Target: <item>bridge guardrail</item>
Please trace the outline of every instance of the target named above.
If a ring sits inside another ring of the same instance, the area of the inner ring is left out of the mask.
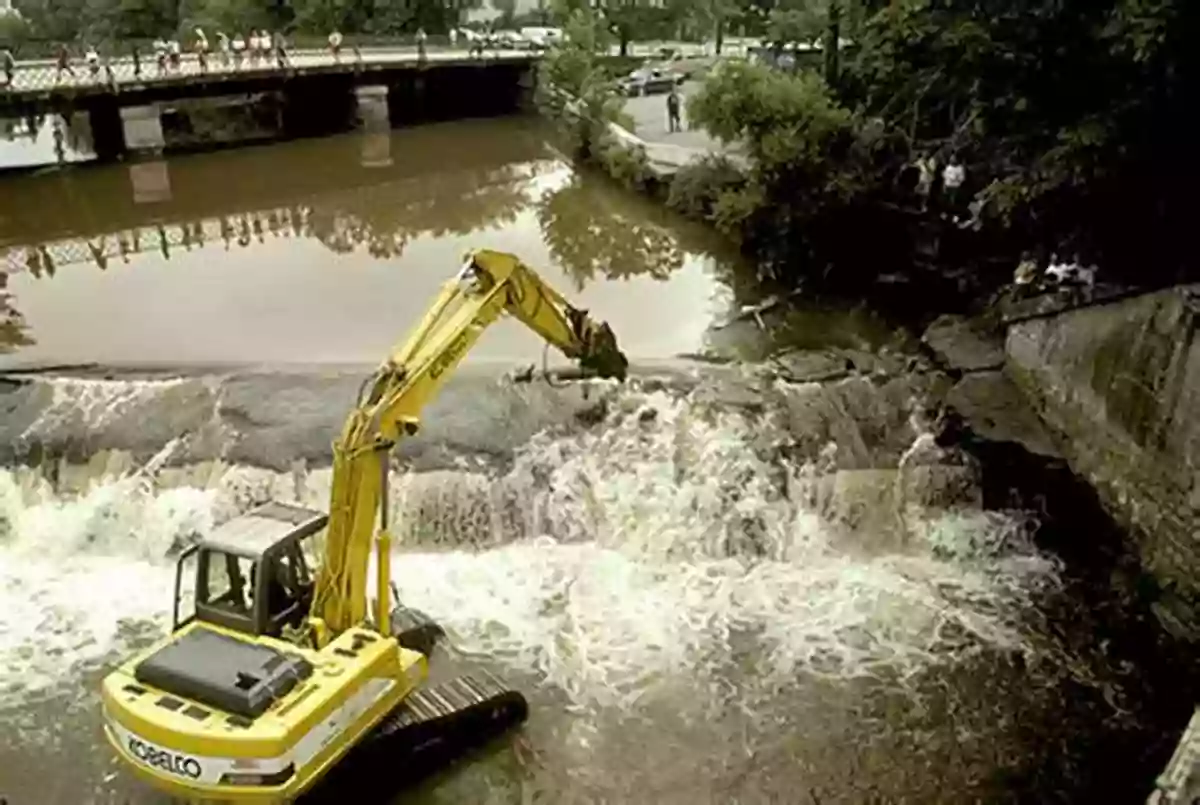
[[[441,61],[474,59],[493,60],[529,58],[531,54],[521,51],[493,50],[475,51],[428,48],[423,58],[416,48],[343,51],[337,58],[327,51],[313,50],[289,51],[285,62],[281,64],[275,53],[259,59],[225,57],[221,54],[209,54],[203,67],[196,53],[180,57],[177,67],[169,63],[161,68],[152,54],[149,58],[135,60],[130,57],[99,62],[94,71],[87,63],[71,62],[69,70],[60,71],[55,63],[22,63],[17,66],[11,84],[0,85],[0,101],[7,94],[23,92],[107,86],[115,90],[122,84],[144,85],[210,75],[214,76],[287,74],[298,69],[338,66],[404,64],[424,61],[431,64]]]

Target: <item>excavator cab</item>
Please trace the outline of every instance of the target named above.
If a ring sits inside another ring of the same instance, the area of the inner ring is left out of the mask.
[[[235,518],[224,524],[207,540],[186,550],[179,558],[176,569],[174,631],[197,619],[248,635],[280,637],[286,627],[299,628],[311,608],[314,585],[315,538],[325,527],[329,518],[325,513],[274,501]]]

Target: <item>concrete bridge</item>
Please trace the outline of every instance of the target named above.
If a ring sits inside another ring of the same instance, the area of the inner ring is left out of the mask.
[[[72,64],[73,73],[59,74],[53,63],[22,64],[0,97],[0,116],[16,117],[40,113],[86,113],[90,119],[94,150],[101,161],[116,160],[131,151],[162,151],[166,145],[160,120],[165,107],[192,99],[266,96],[271,100],[280,135],[290,137],[327,134],[348,128],[354,120],[399,123],[495,115],[516,111],[528,98],[535,83],[537,53],[501,51],[432,50],[422,55],[414,49],[356,50],[336,58],[322,51],[297,51],[282,66],[272,57],[256,62],[245,60],[236,65],[212,55],[203,68],[194,56],[183,60],[179,68],[160,71],[152,59],[110,61],[93,74],[85,64]]]

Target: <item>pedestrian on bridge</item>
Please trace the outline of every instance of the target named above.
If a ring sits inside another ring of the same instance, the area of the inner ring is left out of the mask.
[[[70,62],[70,54],[65,44],[59,43],[56,49],[56,64],[55,83],[58,83],[61,79],[63,72],[68,73],[73,79],[76,75]]]
[[[228,36],[222,31],[217,31],[218,51],[220,64],[223,69],[228,69],[230,62],[230,41]]]
[[[158,77],[164,75],[167,69],[167,44],[164,40],[156,39],[153,44],[153,49],[155,54],[155,58]]]
[[[290,65],[290,61],[286,47],[286,40],[282,32],[276,31],[273,37],[273,41],[278,67],[282,70]]]
[[[329,34],[328,39],[329,47],[335,61],[336,62],[340,62],[340,53],[342,42],[342,35],[339,31],[335,30]]]
[[[251,46],[253,54],[253,59],[255,64],[263,63],[267,65],[269,58],[269,54],[271,43],[269,35],[265,31],[259,30],[254,30],[251,35]]]
[[[0,66],[2,66],[5,79],[5,89],[11,89],[14,81],[15,65],[15,59],[10,49],[6,47],[0,53]]]
[[[422,26],[417,32],[416,37],[418,52],[418,58],[419,62],[424,62],[426,59],[426,45],[427,35]]]
[[[234,69],[236,70],[241,68],[246,47],[246,42],[240,34],[235,33],[231,45]]]
[[[94,47],[89,45],[86,49],[85,54],[85,58],[91,78],[95,81],[99,79],[100,61],[99,56]]]
[[[207,73],[208,65],[208,59],[209,43],[206,36],[201,28],[197,27],[195,30],[196,38],[194,49],[197,56],[198,65],[201,73]]]

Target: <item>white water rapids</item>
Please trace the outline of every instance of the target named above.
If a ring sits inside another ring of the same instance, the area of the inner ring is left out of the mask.
[[[660,690],[717,690],[738,635],[753,634],[753,670],[736,683],[769,689],[808,674],[825,678],[911,673],[985,647],[1024,650],[1022,615],[1057,578],[1057,562],[1033,549],[1021,516],[983,511],[961,495],[939,496],[923,454],[939,452],[920,436],[897,470],[836,473],[838,446],[831,442],[815,455],[784,458],[791,437],[773,418],[722,411],[685,394],[621,390],[600,425],[538,435],[500,476],[446,472],[396,476],[392,498],[401,537],[393,569],[403,600],[437,618],[465,650],[488,655],[563,692],[576,710],[627,706]],[[124,453],[101,453],[86,467],[63,468],[54,484],[31,468],[0,472],[0,710],[62,685],[127,649],[128,639],[166,628],[172,596],[172,546],[269,497],[326,505],[328,470],[281,473],[218,462],[164,469],[172,444],[147,466],[135,467]]]

